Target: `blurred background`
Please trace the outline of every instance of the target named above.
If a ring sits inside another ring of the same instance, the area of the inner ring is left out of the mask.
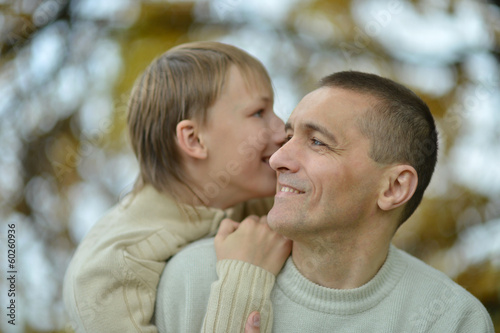
[[[129,146],[125,126],[127,100],[133,82],[153,58],[177,44],[197,40],[217,40],[241,47],[262,61],[269,71],[276,89],[275,112],[285,120],[303,95],[315,88],[318,79],[335,71],[351,69],[372,72],[397,80],[415,90],[430,106],[439,126],[441,147],[437,170],[419,211],[399,230],[394,243],[450,276],[482,301],[500,331],[500,1],[472,0],[379,1],[371,0],[253,0],[176,1],[100,0],[0,0],[0,267],[1,332],[70,332],[62,301],[62,280],[72,253],[94,222],[126,192],[130,190],[138,171],[137,164]],[[7,324],[7,234],[9,224],[14,224],[17,238],[16,326]]]

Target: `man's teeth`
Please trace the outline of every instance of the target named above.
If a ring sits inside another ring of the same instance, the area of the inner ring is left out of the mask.
[[[293,189],[289,187],[284,186],[281,188],[281,192],[289,192],[299,194],[301,193],[297,190]]]

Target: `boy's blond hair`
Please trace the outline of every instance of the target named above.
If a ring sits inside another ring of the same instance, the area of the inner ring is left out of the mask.
[[[205,126],[207,119],[207,110],[215,103],[221,92],[232,64],[238,67],[248,86],[263,85],[273,92],[270,78],[264,66],[256,59],[244,51],[233,46],[217,42],[194,42],[176,46],[155,59],[137,80],[132,90],[128,108],[128,124],[131,143],[140,167],[140,174],[135,186],[136,191],[146,184],[150,184],[162,193],[168,193],[177,198],[174,183],[183,184],[197,197],[183,169],[180,155],[176,141],[176,127],[179,122],[186,119],[194,120]]]

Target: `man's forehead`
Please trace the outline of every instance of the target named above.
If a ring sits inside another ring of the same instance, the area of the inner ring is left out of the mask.
[[[306,95],[298,104],[289,117],[289,121],[293,123],[302,118],[309,118],[322,119],[326,120],[329,116],[347,118],[363,113],[376,103],[376,98],[368,94],[336,87],[321,87]]]
[[[300,101],[292,112],[289,118],[287,123],[289,123],[292,125],[299,119],[312,113],[320,107],[322,100],[318,95],[319,89],[317,89],[304,96],[301,101]]]
[[[329,125],[327,120],[332,113],[332,109],[336,107],[333,99],[332,88],[321,87],[311,92],[304,97],[293,111],[290,116],[286,125],[286,128],[292,128],[304,123],[315,123],[319,125],[325,126]]]
[[[357,133],[359,130],[358,121],[359,117],[363,117],[366,111],[373,106],[374,97],[363,93],[336,87],[322,87],[310,93],[304,97],[291,114],[285,126],[286,130],[292,130],[296,131],[303,130],[325,133],[330,137],[334,138],[336,142],[345,137],[349,133]]]

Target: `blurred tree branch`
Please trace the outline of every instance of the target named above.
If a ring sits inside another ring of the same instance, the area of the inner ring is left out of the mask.
[[[0,56],[7,57],[13,57],[13,53],[26,45],[36,33],[48,26],[53,22],[57,20],[63,20],[70,21],[70,13],[69,11],[70,1],[62,0],[43,1],[37,0],[31,0],[37,4],[33,12],[26,14],[17,9],[13,8],[16,4],[3,5],[0,10],[7,19],[6,26],[0,37]],[[53,6],[45,8],[42,13],[37,14],[38,19],[34,16],[37,9],[50,2]],[[16,5],[20,6],[21,1]]]

